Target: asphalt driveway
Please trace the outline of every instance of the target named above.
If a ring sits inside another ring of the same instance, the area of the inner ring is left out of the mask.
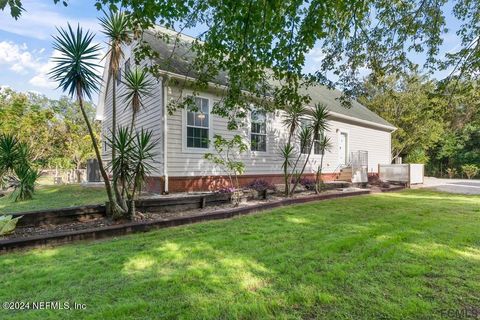
[[[480,194],[480,180],[456,179],[441,179],[429,177],[425,177],[423,187],[430,188],[440,191],[448,192],[452,193],[471,194]]]

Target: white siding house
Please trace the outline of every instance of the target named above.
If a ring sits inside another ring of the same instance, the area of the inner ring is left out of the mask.
[[[169,102],[192,94],[188,90],[179,88],[177,82],[163,80],[172,78],[181,79],[187,76],[178,65],[177,69],[166,70],[163,79],[155,80],[156,86],[153,95],[145,99],[145,108],[140,111],[137,117],[136,127],[152,130],[157,141],[155,164],[156,172],[152,174],[149,189],[159,192],[167,191],[171,192],[214,189],[224,182],[218,169],[203,157],[205,153],[212,151],[211,146],[207,147],[192,136],[207,135],[211,140],[216,133],[228,138],[236,134],[242,135],[247,142],[256,139],[262,142],[257,151],[249,151],[242,155],[242,159],[246,166],[245,174],[240,181],[244,183],[256,178],[268,179],[278,183],[282,181],[281,159],[278,150],[288,135],[282,124],[282,110],[266,114],[266,132],[252,132],[251,117],[248,117],[238,131],[228,131],[227,120],[211,113],[212,105],[222,99],[213,90],[201,93],[197,99],[204,112],[201,119],[194,114],[189,115],[185,109],[177,110],[172,114],[165,112]],[[368,173],[377,173],[378,164],[391,164],[391,134],[396,128],[357,102],[353,102],[352,107],[348,109],[342,107],[338,99],[342,93],[335,90],[330,90],[322,86],[308,88],[308,93],[312,99],[312,105],[319,102],[325,104],[330,112],[329,129],[326,133],[334,146],[324,156],[323,173],[333,178],[342,166],[348,164],[348,159],[351,152],[368,151]],[[105,74],[97,110],[97,118],[102,121],[102,138],[104,142],[110,134],[112,120],[111,113],[111,85],[107,90]],[[119,125],[129,125],[131,112],[122,99],[123,85],[119,82],[117,93],[117,112]],[[312,151],[311,159],[305,174],[314,174],[321,157]],[[163,46],[156,38],[152,46],[162,54],[169,50],[168,43]],[[129,66],[130,52],[127,48],[122,69]],[[104,158],[109,158],[109,148],[103,145]],[[184,41],[189,41],[188,37],[180,35]],[[161,29],[164,33],[170,31]]]

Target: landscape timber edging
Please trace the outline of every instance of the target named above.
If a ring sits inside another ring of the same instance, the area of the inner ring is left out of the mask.
[[[225,219],[233,217],[290,205],[339,198],[372,194],[372,190],[362,190],[350,192],[329,194],[325,194],[293,198],[282,199],[277,201],[242,207],[224,209],[208,213],[204,215],[195,215],[179,217],[163,220],[132,222],[118,225],[52,234],[4,240],[0,240],[0,253],[12,251],[16,249],[48,246],[68,243],[79,240],[96,240],[134,233],[150,231],[149,230],[178,226],[213,220]],[[403,187],[395,187],[390,190],[381,190],[384,191],[397,191],[403,189]]]
[[[10,213],[14,217],[23,217],[18,221],[17,225],[22,227],[39,226],[46,224],[59,223],[66,222],[79,221],[97,218],[105,216],[106,212],[105,205],[85,205],[83,206],[79,206],[64,208],[30,211],[26,212]]]

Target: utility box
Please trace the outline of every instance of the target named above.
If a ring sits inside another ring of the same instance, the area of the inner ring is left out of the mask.
[[[87,182],[101,182],[102,180],[99,167],[99,164],[97,159],[91,159],[87,160]]]

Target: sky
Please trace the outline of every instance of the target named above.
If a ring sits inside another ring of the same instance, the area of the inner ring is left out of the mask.
[[[8,12],[0,11],[0,86],[7,86],[19,91],[30,91],[44,94],[51,98],[57,98],[62,95],[61,89],[56,89],[56,84],[49,80],[48,72],[53,66],[51,58],[57,54],[52,48],[52,35],[56,33],[55,27],[66,27],[68,21],[72,25],[79,23],[85,28],[89,29],[97,34],[95,41],[105,47],[105,39],[100,32],[97,18],[103,14],[94,8],[94,0],[69,0],[69,4],[66,8],[61,4],[54,5],[52,0],[23,0],[24,6],[27,11],[23,13],[19,20],[15,21]],[[459,42],[454,32],[458,24],[448,11],[447,16],[447,25],[452,29],[444,38],[444,43],[441,48],[441,54],[455,50],[459,47]],[[320,47],[314,47],[307,56],[305,68],[305,72],[312,72],[318,69],[322,58],[322,52]],[[434,73],[434,77],[440,79],[448,75],[448,71]],[[422,63],[424,55],[420,54],[413,59],[418,63]],[[190,30],[190,35],[195,36],[195,30]],[[103,65],[104,61],[97,61]],[[98,70],[100,75],[102,70]]]

